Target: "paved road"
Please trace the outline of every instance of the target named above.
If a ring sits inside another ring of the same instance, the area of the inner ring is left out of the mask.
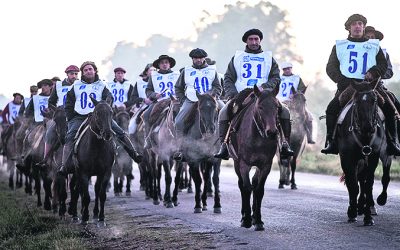
[[[240,228],[240,194],[237,184],[237,178],[232,167],[221,167],[221,192],[222,214],[214,214],[212,210],[213,200],[209,200],[208,206],[209,210],[199,214],[193,214],[194,200],[194,194],[189,194],[184,191],[179,196],[180,206],[168,209],[161,205],[156,206],[150,201],[144,199],[144,193],[138,191],[138,179],[134,180],[134,191],[132,197],[126,198],[110,197],[110,201],[119,203],[121,210],[125,210],[128,216],[160,215],[170,217],[171,224],[157,226],[172,226],[177,223],[189,226],[193,232],[215,234],[218,240],[216,247],[235,249],[240,248],[267,249],[400,249],[400,183],[390,182],[387,205],[383,207],[377,207],[379,216],[375,216],[375,225],[371,227],[362,226],[363,217],[358,217],[359,222],[351,224],[347,223],[347,217],[348,197],[346,187],[340,182],[338,177],[312,174],[298,173],[297,178],[298,190],[283,189],[277,190],[279,173],[273,170],[267,180],[262,209],[263,220],[265,224],[265,232],[256,232],[252,229]],[[374,188],[374,197],[378,196],[381,190],[381,182],[376,182]],[[134,176],[139,176],[136,171]]]

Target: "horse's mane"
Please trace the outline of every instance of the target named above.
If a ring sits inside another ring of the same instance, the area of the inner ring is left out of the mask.
[[[163,99],[165,100],[160,100],[162,101],[155,103],[153,109],[151,112],[149,120],[149,124],[151,125],[155,123],[160,118],[161,112],[162,112],[167,108],[169,107],[171,100],[169,99]]]

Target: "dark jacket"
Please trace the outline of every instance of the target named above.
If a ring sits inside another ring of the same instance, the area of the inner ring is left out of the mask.
[[[234,56],[233,56],[229,64],[225,74],[224,77],[224,89],[226,98],[230,99],[237,95],[238,93],[237,89],[235,85],[235,84],[237,80],[237,74],[236,70],[234,66]],[[264,88],[268,88],[273,89],[278,85],[280,84],[280,72],[279,67],[274,58],[272,58],[272,63],[270,72],[268,76],[268,80],[267,82],[260,85]],[[255,51],[250,50],[250,49],[246,46],[245,52],[254,54],[258,54],[263,52],[262,48],[260,46],[259,50]]]
[[[337,83],[337,87],[340,92],[347,88],[351,83],[353,81],[358,79],[349,78],[343,75],[340,70],[340,63],[337,57],[336,49],[336,45],[334,45],[331,52],[326,68],[326,71],[331,80]],[[383,52],[381,48],[380,48],[378,53],[376,57],[376,65],[370,68],[367,72],[371,72],[372,76],[375,78],[382,76],[386,72],[387,66],[387,62]],[[363,38],[354,38],[348,37],[348,40],[354,42],[364,42],[369,39]]]
[[[175,92],[176,96],[180,102],[180,104],[184,102],[186,98],[185,93],[186,86],[185,77],[185,72],[186,71],[182,70],[178,79],[175,85]],[[211,94],[218,97],[220,96],[222,92],[222,87],[219,79],[217,71],[214,79],[212,83],[211,91],[210,95]],[[200,69],[208,67],[209,66],[205,63],[199,67],[199,66],[192,65],[192,67],[196,69]]]
[[[49,105],[57,106],[58,98],[56,87],[57,86],[54,86],[51,93],[48,101]],[[62,86],[68,86],[73,85],[66,80],[68,79],[64,79],[62,82]]]

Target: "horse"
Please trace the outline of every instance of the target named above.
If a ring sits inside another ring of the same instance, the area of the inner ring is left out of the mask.
[[[271,169],[274,156],[278,146],[278,137],[277,120],[279,103],[276,97],[277,92],[277,88],[271,91],[267,90],[260,91],[255,84],[252,92],[254,95],[254,101],[239,112],[233,119],[231,123],[232,131],[230,137],[228,148],[234,162],[235,171],[238,177],[238,184],[241,194],[242,201],[241,214],[241,227],[250,228],[253,223],[256,231],[264,230],[264,224],[261,218],[261,206],[264,193],[264,186]],[[252,166],[256,166],[256,170],[251,183],[249,175]],[[253,204],[251,209],[250,202],[252,191],[253,193]]]
[[[98,219],[97,226],[106,226],[105,221],[104,208],[106,200],[106,190],[111,176],[111,172],[114,161],[115,154],[114,149],[115,147],[113,137],[114,134],[111,128],[113,111],[110,105],[112,101],[111,97],[106,100],[98,101],[91,98],[95,107],[93,111],[89,116],[87,122],[79,133],[77,141],[74,145],[74,152],[72,158],[75,169],[74,175],[76,179],[76,191],[79,191],[82,199],[82,219],[81,224],[86,225],[89,219],[89,205],[90,201],[89,186],[89,181],[92,176],[96,176],[95,191],[95,205],[93,211],[93,220]],[[76,218],[77,202],[78,196],[75,194],[71,194],[71,211]],[[99,208],[100,201],[100,210]]]
[[[305,88],[302,92],[298,91],[292,86],[291,91],[291,98],[288,107],[290,111],[292,123],[292,130],[290,142],[290,148],[294,151],[294,155],[288,159],[280,159],[278,162],[280,173],[279,188],[284,188],[284,185],[288,185],[291,184],[291,189],[295,190],[297,187],[295,180],[295,170],[296,172],[298,158],[300,157],[304,150],[306,143],[306,135],[307,133],[304,125],[307,117],[305,93],[307,88]],[[277,150],[278,158],[280,158],[279,154],[279,150]],[[288,181],[291,174],[290,182]]]
[[[122,194],[123,184],[126,175],[126,195],[129,196],[131,195],[131,181],[135,178],[132,174],[133,167],[132,169],[133,160],[129,157],[128,153],[124,150],[122,146],[117,146],[116,153],[115,161],[112,170],[113,175],[114,179],[114,192],[115,196],[119,196]],[[114,110],[114,116],[115,120],[120,127],[126,132],[128,131],[128,128],[130,117],[129,113],[123,108],[118,108]]]
[[[178,206],[178,198],[177,198],[183,165],[182,162],[177,162],[176,165],[175,186],[171,197],[171,190],[172,176],[171,171],[173,164],[173,155],[178,149],[176,141],[175,127],[174,120],[179,111],[180,105],[179,101],[172,96],[171,96],[169,100],[165,100],[170,103],[169,108],[164,111],[165,112],[160,119],[160,124],[153,129],[154,146],[150,150],[155,154],[151,166],[157,168],[152,171],[157,174],[157,169],[162,164],[165,175],[165,191],[163,199],[164,201],[164,205],[168,208],[173,208],[174,206]],[[153,203],[157,204],[158,200],[157,192],[153,192]],[[153,181],[153,183],[160,184],[158,179],[157,182]],[[154,188],[154,191],[158,191],[158,188]]]
[[[7,140],[5,142],[4,140],[5,147],[3,147],[6,159],[7,165],[7,171],[9,171],[9,185],[10,189],[14,189],[14,175],[16,174],[16,184],[15,186],[18,188],[22,187],[22,174],[15,166],[15,162],[17,159],[17,148],[18,146],[16,138],[16,133],[19,128],[21,125],[21,121],[17,118],[14,123],[9,126],[6,131],[10,134]]]
[[[189,170],[195,185],[195,202],[194,213],[200,213],[207,210],[207,193],[210,175],[210,168],[221,164],[221,160],[213,157],[214,152],[219,148],[219,140],[217,130],[218,106],[215,97],[207,93],[201,95],[196,92],[198,100],[197,103],[193,107],[193,117],[187,119],[187,121],[192,121],[192,123],[188,129],[186,135],[183,139],[182,144],[183,154],[189,166]],[[219,183],[214,183],[215,187],[214,194],[214,213],[221,213],[221,207],[219,187]],[[201,174],[203,175],[204,185],[202,194],[201,189],[202,179]]]
[[[345,176],[345,182],[349,196],[349,206],[347,212],[349,224],[357,221],[357,214],[364,214],[364,225],[369,226],[375,224],[371,214],[371,207],[374,203],[373,200],[372,191],[374,180],[374,173],[378,164],[379,158],[385,144],[386,138],[382,120],[379,118],[378,109],[378,97],[375,90],[377,82],[365,82],[357,83],[353,82],[352,86],[355,90],[353,97],[353,102],[342,123],[337,128],[337,139],[341,166]],[[357,197],[360,189],[362,195]]]

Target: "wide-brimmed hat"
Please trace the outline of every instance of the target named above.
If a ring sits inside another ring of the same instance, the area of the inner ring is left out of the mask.
[[[176,63],[175,59],[167,55],[160,55],[159,58],[154,61],[152,65],[156,68],[159,69],[159,64],[161,60],[166,59],[168,60],[170,64],[170,68],[173,68],[174,67]]]
[[[24,98],[23,95],[17,92],[15,93],[13,93],[13,95],[14,99],[17,95],[21,96],[22,100]]]
[[[206,58],[208,55],[206,51],[202,49],[198,48],[194,49],[189,53],[189,55],[192,59],[193,58]]]
[[[356,21],[360,21],[364,23],[365,26],[367,24],[367,20],[363,15],[359,14],[354,14],[350,16],[347,20],[344,25],[346,30],[350,30],[350,27],[351,23],[355,22]]]
[[[43,84],[44,85],[52,86],[53,84],[52,80],[48,79],[44,79],[42,80],[37,83],[37,87],[40,88],[42,88]]]
[[[121,72],[126,73],[126,70],[125,69],[121,67],[118,67],[114,69],[114,73],[121,71]]]
[[[371,32],[373,32],[375,34],[375,38],[381,40],[385,37],[384,36],[383,33],[377,30],[372,26],[369,26],[365,27],[364,35],[365,34]]]
[[[242,41],[245,43],[246,43],[249,36],[252,35],[258,35],[261,41],[263,38],[263,33],[258,29],[251,29],[247,31],[246,31],[242,37]]]

